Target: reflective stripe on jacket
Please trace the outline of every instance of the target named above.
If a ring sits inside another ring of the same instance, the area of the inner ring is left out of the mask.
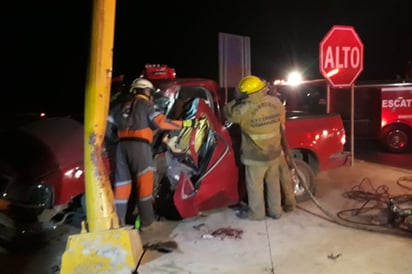
[[[145,140],[150,143],[153,141],[153,129],[174,130],[180,130],[182,127],[182,121],[178,120],[169,120],[163,113],[156,111],[153,103],[145,96],[139,94],[134,97],[132,101],[125,105],[122,110],[122,114],[119,119],[118,132],[118,137],[121,139],[128,139]]]

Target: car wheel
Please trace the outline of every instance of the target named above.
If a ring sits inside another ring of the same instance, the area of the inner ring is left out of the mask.
[[[315,177],[313,172],[311,168],[307,163],[302,160],[298,159],[295,159],[296,169],[296,174],[293,175],[293,179],[295,184],[294,189],[296,200],[299,203],[310,199],[310,195],[307,193],[303,184],[305,184],[312,194],[315,195],[316,190]]]
[[[391,125],[385,128],[384,127],[382,138],[381,140],[383,144],[387,151],[395,153],[400,153],[406,151],[409,142],[408,135],[409,130],[406,126],[400,125]]]

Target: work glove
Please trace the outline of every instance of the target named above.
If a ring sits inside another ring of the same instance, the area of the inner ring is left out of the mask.
[[[194,119],[190,119],[186,120],[183,120],[183,122],[182,126],[185,128],[198,128],[200,124],[199,121],[200,120]]]

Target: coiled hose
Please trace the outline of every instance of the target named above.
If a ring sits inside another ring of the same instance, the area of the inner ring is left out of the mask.
[[[400,229],[386,227],[380,226],[374,226],[364,225],[357,223],[349,222],[339,218],[334,214],[327,210],[313,194],[310,190],[305,181],[301,176],[300,173],[296,172],[300,182],[312,201],[331,221],[337,224],[356,229],[364,230],[366,231],[383,233],[390,234],[407,237],[412,237],[412,233],[408,231]],[[292,154],[289,148],[286,136],[284,127],[281,125],[281,130],[282,146],[284,151],[288,157],[289,165],[293,167],[297,171],[297,167]]]

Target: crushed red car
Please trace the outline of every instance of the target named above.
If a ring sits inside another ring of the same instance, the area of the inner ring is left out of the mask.
[[[201,127],[197,129],[183,129],[177,132],[158,132],[154,138],[153,147],[154,155],[157,165],[156,187],[154,191],[156,213],[170,219],[193,218],[203,211],[237,204],[244,198],[245,191],[242,182],[242,167],[239,161],[239,141],[235,127],[226,127],[222,110],[221,90],[216,81],[202,78],[185,78],[165,77],[168,79],[151,79],[157,91],[154,96],[155,105],[169,117],[175,119],[203,118]],[[84,217],[84,177],[83,154],[84,140],[82,123],[71,118],[60,116],[40,119],[1,134],[0,161],[0,191],[2,200],[6,201],[0,209],[0,240],[6,241],[27,232],[34,232],[49,229],[76,216]],[[341,166],[350,163],[350,155],[344,152],[345,133],[340,116],[335,114],[316,116],[299,116],[298,112],[292,110],[286,123],[286,130],[289,146],[295,159],[298,178],[295,182],[295,192],[298,202],[309,198],[302,185],[303,181],[314,194],[316,190],[315,176],[319,171]],[[117,77],[116,89],[112,89],[112,97],[128,91],[122,77]],[[105,150],[103,156],[109,174],[111,172],[109,152]],[[162,141],[165,135],[170,136],[171,143],[167,147]]]

